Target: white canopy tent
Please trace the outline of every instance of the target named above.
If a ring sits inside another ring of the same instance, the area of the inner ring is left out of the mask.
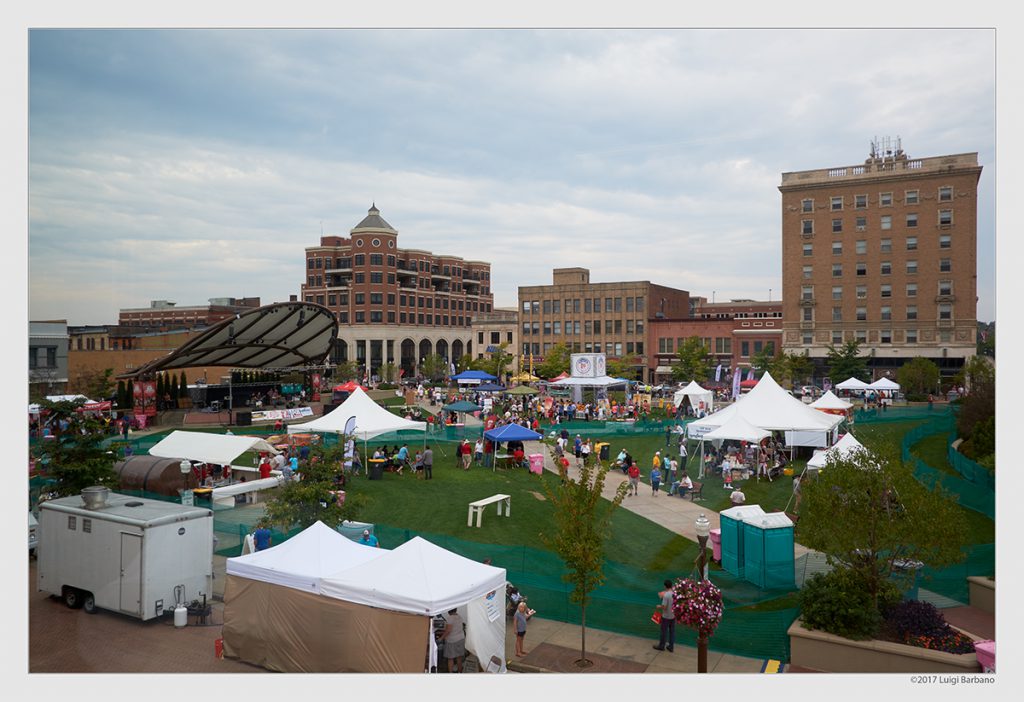
[[[604,375],[595,377],[577,377],[571,376],[547,383],[549,387],[569,388],[572,392],[573,400],[578,402],[583,400],[583,389],[591,389],[595,390],[595,396],[599,396],[597,391],[606,391],[609,387],[626,386],[628,395],[630,380]]]
[[[836,396],[830,389],[823,396],[808,405],[812,408],[825,411],[832,410],[847,410],[854,406],[853,404]]]
[[[321,522],[316,523],[284,542],[267,549],[242,556],[226,559],[226,572],[230,575],[237,575],[250,579],[319,594],[321,580],[324,576],[382,557],[387,551],[359,544]]]
[[[280,453],[275,447],[262,439],[252,436],[217,434],[176,430],[148,450],[150,455],[165,458],[180,458],[220,465],[230,465],[232,461],[242,454],[250,450],[263,451],[273,454]]]
[[[765,373],[753,389],[734,403],[702,419],[690,423],[687,427],[688,438],[698,439],[708,432],[722,426],[738,415],[755,427],[765,430],[786,432],[786,443],[790,446],[826,446],[830,435],[841,421],[842,417],[824,413],[811,408],[779,387],[769,373]]]
[[[327,414],[306,423],[288,425],[288,434],[312,432],[343,434],[347,421],[354,416],[356,420],[354,435],[365,441],[385,433],[403,430],[426,432],[426,423],[408,420],[391,413],[371,399],[364,390],[357,387],[342,404]]]
[[[849,390],[853,391],[864,390],[868,388],[868,384],[858,378],[852,377],[839,383],[835,387],[839,390]]]
[[[739,414],[735,414],[726,423],[704,434],[702,440],[714,441],[719,440],[731,440],[758,443],[765,438],[771,436],[771,432],[752,425]]]
[[[433,616],[457,608],[467,624],[466,648],[475,654],[484,668],[492,661],[504,672],[505,621],[504,606],[506,575],[505,570],[465,558],[419,537],[414,538],[391,551],[386,556],[342,571],[322,579],[321,593],[329,597],[382,609]]]
[[[887,378],[883,377],[866,386],[869,389],[877,391],[884,391],[888,392],[900,390],[900,385],[897,383]]]
[[[835,444],[831,447],[825,450],[817,451],[807,463],[806,469],[816,470],[824,467],[830,457],[844,458],[854,451],[867,450],[851,433],[847,433]]]
[[[675,407],[678,408],[686,396],[690,397],[690,402],[696,407],[698,403],[703,402],[705,411],[709,413],[713,411],[713,392],[702,387],[695,381],[691,380],[689,384],[683,388],[675,392],[673,398]]]

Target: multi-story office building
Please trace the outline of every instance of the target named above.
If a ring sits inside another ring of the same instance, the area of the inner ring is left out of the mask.
[[[328,307],[336,316],[340,326],[335,361],[355,361],[373,376],[385,362],[401,367],[406,376],[414,375],[425,358],[436,353],[452,363],[464,354],[473,353],[472,316],[493,311],[490,279],[490,264],[449,255],[437,255],[422,249],[403,249],[398,247],[398,231],[382,218],[374,205],[364,219],[351,229],[349,237],[322,236],[319,245],[305,248],[306,277],[301,286],[302,300]]]
[[[162,300],[151,301],[149,308],[126,308],[119,311],[119,325],[137,330],[141,328],[151,331],[165,331],[186,328],[198,328],[212,326],[241,312],[247,311],[260,306],[260,297],[229,298],[210,298],[206,306],[189,306],[179,307],[174,301]]]
[[[516,308],[494,308],[493,311],[475,314],[472,318],[472,329],[475,340],[476,359],[489,358],[504,347],[504,352],[512,357],[505,370],[508,375],[516,375],[520,370],[518,322],[519,318]]]
[[[68,382],[68,353],[69,341],[67,320],[49,320],[47,321],[29,321],[28,354],[30,396],[37,399],[44,396],[63,394]]]
[[[729,368],[748,368],[753,357],[767,349],[777,356],[781,351],[783,305],[781,301],[770,302],[740,299],[712,304],[702,297],[691,297],[692,316],[682,319],[654,319],[649,324],[649,347],[651,351],[651,368],[655,382],[671,381],[672,364],[677,361],[677,350],[690,337],[699,337],[709,351],[713,364]]]
[[[820,364],[829,348],[853,340],[859,341],[875,377],[890,374],[908,359],[922,355],[938,364],[944,375],[954,374],[975,351],[976,321],[977,186],[982,170],[976,152],[911,160],[897,144],[891,149],[889,142],[873,144],[871,154],[864,164],[782,174],[783,307],[784,350],[806,353]]]
[[[638,379],[648,379],[647,325],[649,320],[689,316],[689,292],[654,284],[648,281],[590,283],[590,270],[583,268],[553,269],[553,285],[522,286],[518,289],[522,359],[522,368],[529,371],[531,356],[535,365],[556,343],[566,343],[573,352],[604,352],[609,359],[619,359],[636,368]]]

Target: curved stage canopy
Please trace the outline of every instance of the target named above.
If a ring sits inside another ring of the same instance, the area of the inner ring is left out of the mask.
[[[118,378],[129,378],[156,372],[201,366],[225,366],[239,368],[285,368],[322,363],[334,345],[338,332],[336,319],[330,310],[320,305],[302,302],[284,302],[264,306],[240,314],[233,319],[224,320],[167,355],[152,361]]]

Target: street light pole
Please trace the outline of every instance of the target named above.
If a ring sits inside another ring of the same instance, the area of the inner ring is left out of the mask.
[[[699,550],[699,571],[701,580],[706,580],[706,567],[707,563],[706,550],[706,546],[710,531],[710,522],[702,512],[695,522],[695,530],[698,538]],[[698,673],[707,673],[707,635],[702,631],[698,630]]]

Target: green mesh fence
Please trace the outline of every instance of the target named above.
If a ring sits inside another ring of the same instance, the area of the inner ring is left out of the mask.
[[[947,449],[947,459],[956,471],[968,481],[974,484],[991,490],[995,490],[995,475],[993,471],[965,456],[955,449],[952,444],[957,437],[954,432],[950,437]]]
[[[943,569],[924,568],[921,573],[919,586],[949,598],[967,604],[969,599],[967,576],[995,576],[995,544],[980,544],[964,549],[966,555],[964,561]]]

